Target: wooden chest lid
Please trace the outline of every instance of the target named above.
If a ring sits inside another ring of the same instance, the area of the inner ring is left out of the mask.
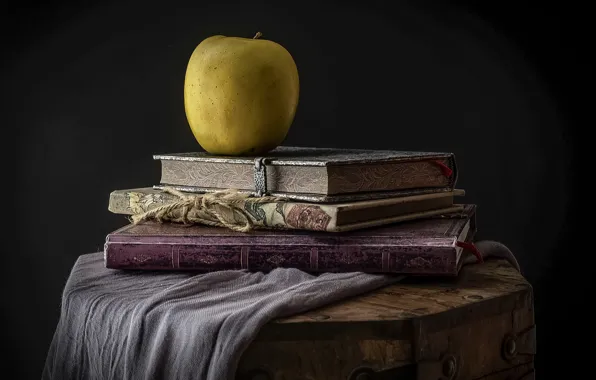
[[[339,334],[346,334],[346,327],[357,338],[411,339],[415,327],[422,323],[427,332],[438,331],[497,314],[506,310],[513,310],[517,305],[526,304],[532,296],[532,288],[525,278],[505,260],[491,259],[482,264],[474,264],[463,267],[458,277],[438,280],[434,278],[411,278],[398,283],[355,298],[298,315],[274,321],[263,328],[258,339],[272,340],[281,339],[304,339],[309,340],[332,339]]]

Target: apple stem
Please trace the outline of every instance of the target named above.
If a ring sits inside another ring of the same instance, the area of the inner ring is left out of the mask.
[[[257,32],[253,38],[253,39],[257,39],[261,37],[262,35],[262,33],[261,32]]]

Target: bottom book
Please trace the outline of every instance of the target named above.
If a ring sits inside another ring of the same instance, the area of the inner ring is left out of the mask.
[[[349,272],[388,273],[418,275],[457,275],[461,266],[462,252],[466,242],[472,241],[476,230],[476,204],[461,205],[461,211],[405,222],[348,232],[333,233],[293,230],[256,230],[246,233],[238,232],[224,228],[195,225],[186,226],[172,223],[160,223],[149,222],[125,226],[107,235],[104,250],[106,268],[138,270],[179,270],[203,272],[246,269],[252,271],[268,271],[278,267],[295,268],[308,272]]]

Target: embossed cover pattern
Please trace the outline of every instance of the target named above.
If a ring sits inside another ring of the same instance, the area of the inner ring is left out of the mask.
[[[231,269],[270,270],[276,267],[292,267],[311,272],[362,271],[372,273],[385,273],[458,275],[460,248],[455,245],[458,240],[471,240],[476,230],[476,205],[466,205],[462,212],[443,216],[373,228],[336,234],[296,230],[256,230],[245,234],[222,228],[149,223],[126,226],[108,235],[104,248],[105,259],[107,268],[146,270],[186,270],[209,271]],[[464,234],[468,227],[470,232]]]
[[[454,188],[457,178],[457,169],[453,153],[396,151],[283,147],[279,147],[267,155],[267,188],[274,192],[322,194],[326,195],[441,187]],[[231,188],[245,190],[254,190],[253,172],[254,157],[235,157],[213,156],[203,152],[193,152],[162,155],[154,155],[154,160],[161,160],[162,167],[161,184],[203,188]],[[451,170],[452,174],[448,177],[437,162]]]

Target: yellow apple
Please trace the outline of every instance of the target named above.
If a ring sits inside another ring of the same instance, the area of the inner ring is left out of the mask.
[[[256,155],[265,153],[282,144],[293,122],[298,103],[299,93],[299,80],[297,67],[290,53],[278,43],[260,38],[262,33],[257,33],[254,38],[230,37],[218,35],[204,39],[195,49],[188,62],[184,85],[184,102],[186,116],[194,137],[203,149],[211,154],[224,155]]]

